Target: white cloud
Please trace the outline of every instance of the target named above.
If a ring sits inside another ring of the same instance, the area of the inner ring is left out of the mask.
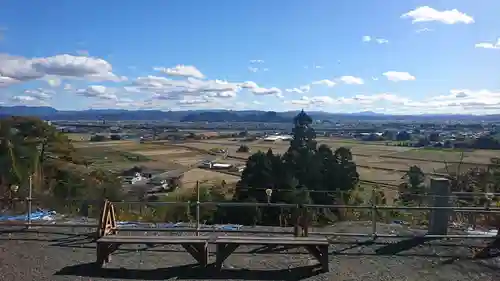
[[[319,65],[314,64],[310,66],[305,65],[307,66],[304,66],[304,69],[323,69],[324,67],[320,65]]]
[[[28,89],[24,91],[24,95],[25,93],[26,95],[34,98],[40,100],[47,100],[51,98],[55,93],[55,92],[51,90],[41,89],[43,88],[39,88],[37,89]]]
[[[440,22],[446,24],[455,24],[460,23],[469,24],[474,23],[474,19],[470,16],[464,13],[457,10],[458,9],[439,11],[434,9],[428,6],[421,6],[400,16],[403,18],[412,18],[412,23],[427,22],[431,22],[435,21]]]
[[[376,38],[366,35],[362,37],[362,41],[365,42],[375,42],[379,44],[386,44],[390,42],[386,39],[382,38]]]
[[[13,56],[5,54],[0,54],[0,77],[8,77],[20,81],[27,81],[42,78],[47,76],[88,79],[95,81],[122,81],[126,78],[116,76],[112,71],[112,66],[106,61],[98,58],[88,57],[81,57],[65,54],[42,58],[34,58],[30,59],[18,56]]]
[[[426,100],[414,101],[408,101],[402,107],[408,112],[435,113],[449,113],[476,114],[488,114],[497,113],[500,108],[500,91],[483,90],[455,89],[449,92],[449,94],[432,97]]]
[[[219,98],[233,98],[237,96],[237,93],[234,91],[224,91],[222,92],[210,92],[205,95],[206,97]]]
[[[14,79],[10,77],[1,76],[0,74],[0,88],[5,87],[7,87],[17,83],[20,83],[21,81]]]
[[[309,92],[311,87],[309,86],[311,85],[303,85],[297,88],[286,89],[285,91],[287,92],[303,94]]]
[[[174,100],[181,100],[187,96],[196,97],[225,98],[231,98],[236,97],[238,92],[242,90],[247,90],[256,95],[275,95],[280,98],[282,94],[280,89],[274,87],[270,88],[265,88],[261,87],[252,81],[237,83],[220,80],[203,80],[192,78],[188,78],[184,80],[175,80],[162,77],[150,76],[139,77],[134,81],[132,85],[125,87],[126,91],[131,92],[149,93],[154,95],[155,99]]]
[[[264,63],[264,60],[258,59],[253,59],[255,60],[250,60],[250,63]]]
[[[269,88],[264,88],[258,87],[260,88],[251,89],[251,92],[256,95],[275,95],[279,97],[282,97],[282,91],[279,89],[275,87]]]
[[[315,85],[324,85],[328,87],[332,87],[336,85],[337,84],[333,81],[327,79],[323,79],[318,81],[313,81],[312,84]]]
[[[368,95],[355,95],[354,97],[346,98],[342,97],[337,100],[340,104],[365,104],[363,105],[371,104],[379,102],[388,102],[396,104],[401,104],[407,101],[409,101],[409,99],[392,94],[386,93],[380,93],[382,94]]]
[[[251,81],[248,81],[244,82],[239,84],[239,85],[241,88],[248,89],[252,89],[259,88],[259,87],[255,82]]]
[[[405,81],[416,80],[415,76],[414,76],[407,72],[389,71],[382,74],[390,81],[397,82],[401,81]]]
[[[303,106],[308,106],[312,105],[317,106],[321,106],[333,104],[336,103],[334,99],[328,96],[320,96],[310,97],[304,96],[300,99],[296,100],[286,101],[286,103]]]
[[[250,66],[249,68],[248,66],[248,70],[251,72],[255,73],[261,71],[265,72],[269,71],[269,68],[262,68],[254,67]]]
[[[102,59],[90,57],[79,57],[66,54],[43,58],[35,58],[30,61],[32,66],[36,71],[45,75],[54,75],[66,77],[78,77],[87,78],[95,80],[121,81],[124,78],[119,77],[112,73],[112,67],[110,63]]]
[[[383,93],[371,95],[357,95],[350,97],[340,97],[336,98],[326,97],[303,97],[297,100],[289,100],[285,101],[286,104],[315,107],[316,106],[327,106],[329,110],[340,111],[350,110],[351,112],[362,111],[372,111],[388,113],[405,114],[436,113],[491,114],[497,113],[500,109],[500,90],[495,91],[483,89],[481,90],[459,89],[453,89],[448,94],[435,96],[421,99],[410,99],[409,97],[388,93]]]
[[[179,99],[183,96],[200,96],[209,93],[217,93],[221,97],[227,96],[219,93],[225,92],[237,92],[240,88],[239,84],[235,83],[230,83],[226,81],[216,80],[201,80],[193,78],[189,78],[185,80],[174,80],[162,77],[152,76],[145,77],[138,77],[131,86],[127,87],[127,91],[136,91],[149,93],[153,93],[159,95],[167,96],[171,99]]]
[[[96,98],[107,100],[118,100],[118,98],[115,93],[117,91],[114,89],[110,88],[100,85],[92,85],[90,86],[89,86],[85,89],[80,89],[76,91],[77,94],[82,95],[87,97]]]
[[[20,103],[36,101],[36,98],[35,98],[31,96],[21,95],[17,95],[19,96],[15,96],[11,97],[11,100],[15,102],[20,102]]]
[[[162,72],[170,76],[174,76],[191,77],[201,79],[205,78],[205,75],[194,66],[190,65],[178,65],[172,68],[156,67],[155,66],[154,70]]]
[[[209,100],[205,99],[182,99],[184,100],[179,100],[177,103],[180,105],[195,105],[204,104],[210,102]]]
[[[38,106],[49,106],[49,105],[46,100],[47,99],[41,99],[37,97],[28,95],[17,95],[9,98],[10,104],[11,105],[17,105]]]
[[[479,43],[475,44],[476,49],[477,48],[494,49],[500,49],[500,38],[498,38],[496,42],[492,43],[488,42]]]
[[[351,76],[343,76],[339,78],[340,81],[346,84],[364,84],[364,82],[362,78]]]
[[[12,56],[5,54],[0,54],[0,76],[7,77],[17,80],[22,81],[37,79],[42,77],[46,74],[41,73],[33,68],[32,61],[23,57],[16,56]]]
[[[429,32],[433,31],[433,29],[425,28],[420,28],[422,29],[418,29],[414,32],[419,33]]]

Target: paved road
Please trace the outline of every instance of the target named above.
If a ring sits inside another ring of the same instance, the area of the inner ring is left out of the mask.
[[[464,241],[448,241],[430,242],[434,246],[422,245],[400,252],[403,244],[380,239],[376,244],[350,243],[340,239],[331,248],[330,273],[313,275],[310,266],[314,263],[305,252],[296,249],[290,250],[286,253],[256,253],[254,248],[242,248],[226,262],[225,268],[220,274],[199,269],[192,265],[193,261],[191,257],[177,246],[154,248],[142,252],[142,246],[128,248],[115,253],[111,262],[104,270],[96,271],[90,266],[95,259],[95,244],[84,236],[75,236],[70,229],[63,230],[57,229],[39,229],[39,233],[12,233],[4,232],[0,234],[0,280],[14,281],[111,280],[308,280],[312,281],[333,280],[345,281],[349,280],[412,281],[472,281],[476,280],[487,281],[500,280],[500,262],[492,260],[486,261],[472,261],[464,258],[471,253]],[[369,231],[369,225],[349,225],[336,227],[335,231]]]

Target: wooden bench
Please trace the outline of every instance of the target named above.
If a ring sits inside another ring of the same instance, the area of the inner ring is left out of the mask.
[[[161,245],[181,245],[201,266],[206,266],[208,262],[208,237],[204,236],[131,236],[117,235],[118,231],[114,207],[110,201],[105,200],[101,211],[100,220],[96,234],[97,253],[96,264],[98,267],[102,267],[106,263],[110,261],[110,255],[122,245],[130,244]]]
[[[322,237],[266,237],[244,236],[219,236],[213,242],[216,246],[216,260],[215,264],[216,268],[221,269],[224,261],[241,245],[254,245],[277,246],[290,246],[303,247],[320,263],[323,272],[329,272],[329,266],[328,253],[329,243],[327,239]]]
[[[107,235],[100,238],[96,241],[97,245],[97,255],[96,266],[101,267],[106,263],[110,261],[110,255],[122,245],[131,244],[162,245],[181,245],[201,266],[207,266],[208,262],[208,236],[134,236],[112,235]]]

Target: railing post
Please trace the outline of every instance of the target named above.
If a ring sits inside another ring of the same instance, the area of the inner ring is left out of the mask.
[[[430,192],[433,197],[432,203],[432,207],[450,207],[449,199],[451,194],[449,180],[445,178],[431,178]],[[451,210],[447,209],[435,209],[430,211],[429,220],[429,225],[428,234],[437,235],[446,235],[448,231],[448,224]]]
[[[196,236],[199,236],[200,224],[200,190],[199,181],[197,181],[196,184],[197,201],[196,204]]]
[[[372,198],[372,209],[371,207],[372,212],[371,216],[372,222],[372,239],[374,239],[375,241],[377,234],[377,212],[376,214],[377,208],[376,209],[377,201],[376,203],[377,195],[377,191],[373,187],[371,196]]]
[[[28,208],[28,212],[27,217],[28,222],[27,229],[30,229],[32,221],[31,215],[32,211],[32,175],[30,175],[29,178],[29,192],[27,200],[28,200],[27,204]]]

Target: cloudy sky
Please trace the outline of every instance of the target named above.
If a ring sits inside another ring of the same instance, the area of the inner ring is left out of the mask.
[[[500,0],[404,0],[205,0],[125,0],[49,1],[3,0],[0,4],[0,103],[4,105],[49,105],[59,109],[111,108],[176,110],[185,109],[256,109],[280,111],[298,109],[345,112],[374,111],[384,113],[466,113],[483,114],[500,113]]]

